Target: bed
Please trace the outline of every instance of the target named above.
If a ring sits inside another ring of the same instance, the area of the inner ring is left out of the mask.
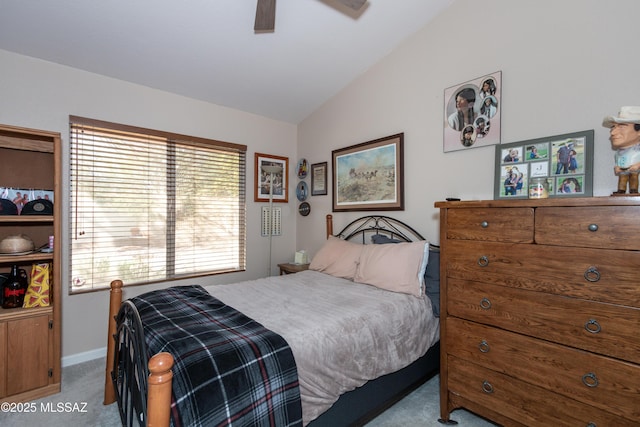
[[[230,417],[229,425],[307,425],[311,427],[360,425],[374,417],[438,372],[439,362],[439,251],[410,226],[387,216],[368,216],[357,219],[334,235],[331,215],[327,215],[327,242],[312,260],[309,271],[225,285],[178,287],[122,301],[122,281],[112,282],[104,404],[118,402],[123,425],[194,425],[200,422],[184,416],[180,404],[185,386],[194,382],[182,380],[181,364],[185,358],[171,344],[188,339],[162,336],[160,344],[150,337],[149,324],[156,324],[143,313],[160,311],[156,308],[162,304],[178,310],[174,299],[155,301],[147,311],[147,299],[186,292],[186,306],[191,306],[195,296],[219,307],[237,309],[242,327],[251,321],[283,340],[284,350],[269,348],[271,353],[292,354],[294,368],[286,367],[276,383],[282,385],[277,407],[263,405],[274,396],[273,389],[244,391],[262,404],[261,412],[268,413],[266,420],[252,421]],[[238,399],[229,398],[204,405],[208,409],[220,407],[230,413],[241,413],[240,408],[228,409]],[[207,349],[219,346],[218,342],[206,344]],[[160,326],[162,330],[183,328]],[[295,380],[287,375],[294,369]],[[369,243],[394,243],[389,245]]]

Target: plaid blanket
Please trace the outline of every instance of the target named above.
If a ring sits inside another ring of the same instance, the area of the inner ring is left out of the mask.
[[[206,292],[200,285],[175,287],[154,291],[132,298],[143,322],[148,355],[167,350],[175,358],[171,410],[173,426],[302,426],[302,415],[297,370],[292,352],[284,339]]]

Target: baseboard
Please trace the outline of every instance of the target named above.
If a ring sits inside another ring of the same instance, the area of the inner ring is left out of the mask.
[[[97,359],[106,357],[107,347],[102,347],[104,348],[100,348],[85,352],[73,354],[73,355],[62,357],[61,363],[63,368],[65,367]]]

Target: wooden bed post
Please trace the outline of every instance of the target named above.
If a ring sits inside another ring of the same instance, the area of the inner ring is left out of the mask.
[[[168,352],[161,352],[153,356],[149,361],[148,367],[150,374],[148,380],[147,419],[147,427],[167,427],[170,423],[170,413],[172,386],[172,379],[173,375],[171,370],[174,363],[173,357]]]
[[[331,214],[327,214],[326,217],[326,228],[327,238],[332,235],[333,235],[333,229],[332,216]]]
[[[116,332],[116,319],[122,300],[122,292],[123,282],[120,280],[115,280],[111,282],[111,285],[109,311],[108,332],[108,337],[106,361],[105,378],[104,399],[103,404],[108,405],[116,402],[115,391],[111,376],[111,373],[113,369],[115,345],[114,336]]]

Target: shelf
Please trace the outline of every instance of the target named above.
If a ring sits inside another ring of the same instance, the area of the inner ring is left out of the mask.
[[[18,132],[2,131],[0,134],[0,148],[14,149],[18,150],[39,152],[52,153],[54,152],[54,148],[53,139],[49,137],[36,139],[32,137],[26,137]]]
[[[23,255],[0,255],[0,264],[14,263],[18,263],[34,261],[53,261],[54,256],[53,252],[47,253],[39,252]]]
[[[23,308],[17,308],[5,309],[0,307],[0,321],[7,320],[12,320],[45,314],[50,314],[54,311],[52,306],[45,307]]]
[[[4,215],[0,217],[0,224],[4,223],[5,224],[11,223],[15,224],[26,223],[54,223],[54,217],[49,215],[26,215],[22,216],[18,215]]]

